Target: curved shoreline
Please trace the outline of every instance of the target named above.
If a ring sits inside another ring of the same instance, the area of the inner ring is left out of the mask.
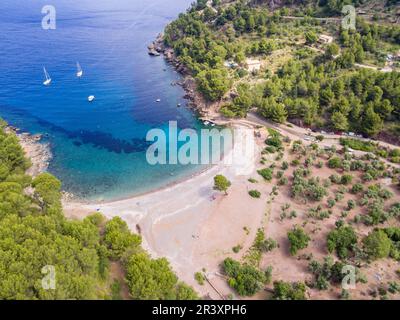
[[[63,201],[66,203],[71,203],[85,205],[100,205],[116,203],[153,194],[172,188],[175,186],[193,179],[205,173],[214,167],[216,165],[208,165],[207,167],[193,173],[187,176],[184,176],[174,181],[172,181],[163,186],[152,189],[148,191],[140,192],[135,194],[124,196],[120,198],[116,198],[107,200],[91,200],[79,198],[68,192],[63,191]]]
[[[96,201],[80,199],[63,199],[65,204],[70,204],[95,207],[96,206],[119,204],[124,202],[128,202],[132,203],[135,199],[141,199],[139,198],[154,196],[163,192],[166,192],[188,182],[192,181],[206,174],[216,167],[223,168],[222,164],[223,158],[219,164],[209,165],[205,168],[188,176],[176,180],[169,183],[164,186],[145,192],[123,197],[119,199]],[[288,135],[302,140],[306,142],[308,141],[303,138],[310,133],[307,129],[293,125],[290,128],[285,125],[273,124],[261,118],[254,114],[250,113],[246,119],[231,119],[213,118],[214,122],[218,125],[245,127],[255,129],[258,127],[270,127],[280,132],[284,135]],[[340,146],[339,140],[342,136],[331,135],[325,134],[325,140],[320,144],[323,146],[335,145]],[[388,147],[394,148],[397,146],[380,141],[381,144]],[[387,163],[396,167],[400,166],[396,164]],[[360,154],[365,153],[360,151]]]
[[[69,204],[85,206],[95,206],[110,205],[117,204],[125,202],[131,202],[135,199],[137,199],[155,195],[163,192],[167,192],[182,185],[193,181],[207,175],[216,168],[216,170],[221,170],[230,166],[224,163],[224,158],[230,156],[228,155],[223,155],[219,160],[218,164],[213,164],[203,165],[205,167],[195,172],[167,184],[158,188],[144,192],[123,197],[117,199],[94,201],[96,200],[88,200],[70,197],[63,197],[63,202],[67,205]],[[233,126],[245,128],[248,128],[248,125],[243,123],[238,123],[230,122],[223,125],[229,126]],[[234,145],[229,152],[230,155],[233,152]],[[233,143],[237,143],[234,140]]]
[[[217,164],[210,166],[186,179],[164,188],[141,195],[122,200],[86,204],[70,201],[63,201],[64,214],[67,218],[83,220],[86,216],[100,211],[108,220],[118,216],[126,222],[131,230],[138,233],[142,236],[142,246],[154,258],[163,257],[167,258],[181,279],[196,287],[193,276],[194,270],[202,266],[207,267],[210,271],[214,269],[214,261],[219,260],[218,256],[213,253],[211,258],[205,253],[214,249],[214,241],[236,241],[235,237],[227,239],[221,236],[211,241],[203,242],[205,232],[214,231],[218,233],[224,228],[224,224],[234,225],[235,233],[245,241],[252,241],[252,236],[247,237],[243,230],[243,225],[249,225],[253,233],[257,230],[257,226],[264,213],[264,201],[255,201],[244,193],[242,189],[247,183],[248,175],[255,175],[255,165],[259,160],[260,149],[264,140],[258,137],[258,143],[255,147],[255,158],[246,153],[241,163],[233,162],[226,163],[222,160]],[[214,177],[218,174],[224,174],[233,184],[228,196],[213,189]],[[244,213],[246,209],[253,212],[249,223],[244,221],[248,219]],[[243,168],[251,167],[251,172],[242,173]],[[199,288],[203,294],[208,294],[208,288]],[[214,219],[219,219],[216,224]]]

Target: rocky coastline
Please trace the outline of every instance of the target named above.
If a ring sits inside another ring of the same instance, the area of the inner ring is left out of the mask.
[[[29,168],[26,173],[34,177],[42,173],[47,171],[52,155],[49,144],[42,141],[43,136],[40,134],[32,134],[24,132],[21,133],[19,129],[11,126],[6,127],[6,132],[10,133],[14,133],[18,139],[24,151],[25,151],[26,157],[30,159],[32,164],[30,168]]]
[[[209,103],[211,102],[206,101],[200,92],[198,92],[196,82],[190,72],[184,64],[180,62],[179,58],[175,54],[173,49],[165,45],[163,35],[161,32],[157,37],[148,47],[149,55],[156,56],[162,55],[169,64],[172,65],[177,72],[182,75],[183,80],[170,84],[173,85],[180,85],[185,91],[184,98],[188,100],[188,107],[192,109],[198,113],[200,119],[211,121],[215,120],[220,117],[218,110],[220,106],[220,102]]]

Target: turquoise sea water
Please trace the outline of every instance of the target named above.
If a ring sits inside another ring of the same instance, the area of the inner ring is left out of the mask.
[[[178,103],[185,105],[183,88],[170,85],[180,77],[161,57],[150,57],[147,53],[147,46],[165,26],[190,5],[191,0],[152,0],[148,1],[130,0],[75,0],[40,1],[34,0],[1,0],[0,5],[2,16],[0,22],[0,116],[21,129],[33,133],[44,133],[54,155],[48,170],[63,182],[63,188],[82,198],[93,200],[104,200],[115,199],[152,190],[189,175],[202,168],[182,165],[150,166],[147,162],[144,155],[148,145],[145,141],[146,132],[152,128],[166,128],[168,121],[178,121],[179,128],[194,128],[198,130],[201,125],[192,112],[185,108],[177,108]],[[42,7],[50,3],[56,8],[57,18],[56,30],[45,30],[41,29]],[[42,86],[44,65],[53,80],[49,87]],[[77,60],[81,65],[85,75],[80,79],[75,76]],[[96,95],[96,101],[89,104],[86,98],[90,95]],[[155,102],[160,97],[161,103]]]

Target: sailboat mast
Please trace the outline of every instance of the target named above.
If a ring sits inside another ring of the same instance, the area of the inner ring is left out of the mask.
[[[51,80],[51,79],[45,67],[43,67],[43,69],[45,76],[46,79],[43,84],[47,86],[48,85],[50,84]]]
[[[51,79],[50,78],[50,77],[45,67],[44,66],[44,71],[46,79],[47,80]]]
[[[77,71],[76,75],[78,78],[82,77],[83,73],[83,71],[78,61],[77,64]]]

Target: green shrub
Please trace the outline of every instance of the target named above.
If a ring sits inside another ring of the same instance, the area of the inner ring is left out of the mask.
[[[353,246],[357,243],[357,238],[356,234],[354,230],[351,226],[340,226],[340,227],[330,232],[327,237],[327,244],[328,250],[331,254],[335,249],[337,254],[341,259],[345,259],[349,257],[349,252],[352,251]]]
[[[111,285],[110,287],[111,293],[111,299],[114,300],[122,300],[121,293],[121,284],[118,280],[114,280]]]
[[[400,162],[400,157],[393,157],[389,160],[393,163],[399,164]]]
[[[385,232],[382,230],[377,229],[369,233],[370,234],[363,239],[364,250],[368,256],[371,260],[375,260],[388,257],[390,253],[392,244],[391,241]]]
[[[251,296],[255,294],[262,289],[267,280],[265,274],[254,267],[246,264],[241,265],[241,263],[230,258],[226,258],[223,262],[222,268],[225,273],[228,277],[228,284],[237,291],[238,294],[242,296]]]
[[[306,300],[306,287],[304,283],[297,282],[293,283],[289,283],[282,281],[276,281],[275,283],[274,281],[273,298],[275,300]]]
[[[330,198],[329,200],[328,198],[327,206],[328,204],[328,208],[333,208],[336,204],[336,200]]]
[[[266,139],[265,142],[267,145],[275,147],[278,150],[282,148],[282,142],[280,138],[280,136],[274,135],[275,136],[271,136]]]
[[[329,178],[332,183],[339,184],[341,183],[341,177],[339,175],[335,174],[334,174],[329,177]]]
[[[270,181],[271,181],[273,177],[273,170],[269,168],[263,168],[265,169],[258,170],[257,173],[265,179],[263,180]]]
[[[179,281],[177,277],[170,267],[169,263],[165,258],[153,259],[146,253],[138,253],[129,257],[126,262],[126,279],[132,299],[141,300],[195,300],[199,298],[192,288]]]
[[[367,215],[364,215],[364,223],[367,225],[377,225],[385,222],[390,218],[390,214],[387,213],[384,209],[382,201],[378,200],[376,200],[368,204]]]
[[[277,152],[277,149],[273,146],[267,146],[264,150],[269,153],[273,154],[273,153]]]
[[[371,174],[367,172],[368,173],[363,174],[362,179],[364,182],[369,182],[373,180],[374,179],[372,175]]]
[[[261,197],[261,193],[257,190],[251,190],[248,192],[251,197],[255,198],[259,198]]]
[[[341,179],[341,184],[346,185],[350,184],[352,182],[353,178],[351,175],[346,174],[342,176]]]
[[[298,166],[300,163],[301,162],[297,159],[293,159],[295,160],[292,160],[291,164],[294,166]]]
[[[203,274],[200,272],[196,272],[194,276],[195,279],[199,285],[203,286],[205,282],[205,278]]]
[[[400,149],[394,149],[392,150],[391,150],[389,154],[391,158],[392,157],[400,157]]]
[[[278,245],[276,241],[271,238],[269,238],[265,239],[265,235],[263,230],[262,229],[258,229],[255,241],[254,240],[253,248],[261,252],[268,252],[273,250],[278,247]]]
[[[351,191],[353,194],[357,194],[363,191],[364,189],[363,185],[359,183],[357,183],[352,187]]]
[[[295,227],[290,231],[288,233],[288,238],[290,245],[290,254],[292,255],[296,255],[298,251],[307,247],[310,240],[310,238],[301,227]]]
[[[340,143],[344,146],[348,147],[355,150],[358,150],[366,152],[375,152],[376,148],[377,148],[375,144],[371,142],[363,141],[355,139],[347,138],[341,138],[340,141]]]
[[[330,283],[335,284],[340,284],[347,273],[342,273],[343,268],[345,264],[339,261],[335,262],[333,261],[332,257],[328,256],[324,258],[324,259],[322,264],[315,260],[311,261],[308,266],[309,270],[313,273],[315,277],[315,281],[314,285],[317,289],[322,290],[327,290]]]
[[[227,193],[227,191],[231,185],[231,183],[225,176],[221,175],[216,175],[214,178],[214,190],[216,190],[224,192],[226,195]]]
[[[356,202],[353,200],[348,200],[347,204],[347,208],[349,212],[350,211],[356,207]]]
[[[283,177],[279,179],[278,184],[281,185],[281,186],[289,184],[288,183],[288,179],[287,177]]]
[[[342,160],[338,157],[331,157],[333,158],[329,159],[328,163],[328,167],[334,169],[343,167],[342,166]]]
[[[126,222],[119,217],[114,217],[113,219],[108,221],[105,226],[104,231],[104,242],[110,252],[112,258],[117,259],[122,257],[126,251],[126,250],[130,248],[139,247],[141,243],[141,236],[131,233]]]

